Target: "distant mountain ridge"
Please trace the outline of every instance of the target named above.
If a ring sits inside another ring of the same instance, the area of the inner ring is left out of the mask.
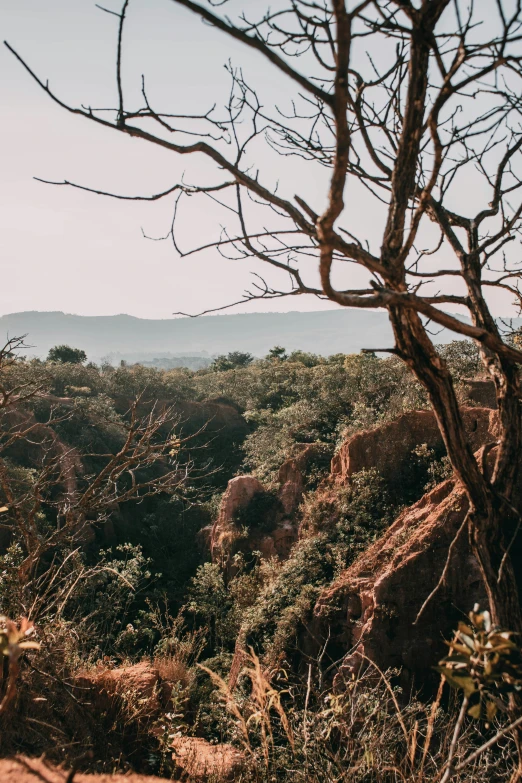
[[[392,332],[386,312],[351,309],[306,312],[229,314],[194,318],[143,319],[128,315],[96,316],[82,316],[56,312],[28,311],[0,316],[0,337],[27,335],[27,342],[32,346],[27,355],[44,358],[52,346],[64,343],[84,350],[92,361],[99,362],[102,357],[124,358],[136,361],[149,359],[166,354],[173,357],[222,354],[234,350],[247,351],[256,356],[264,356],[273,345],[282,345],[288,350],[301,350],[324,355],[359,352],[363,348],[390,348],[393,344]],[[433,338],[439,343],[446,343],[458,337],[447,330],[442,330]],[[517,326],[522,325],[522,319],[512,319]]]

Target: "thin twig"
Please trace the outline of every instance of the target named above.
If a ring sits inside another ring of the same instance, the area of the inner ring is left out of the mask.
[[[455,755],[457,744],[463,725],[469,702],[468,697],[464,697],[456,724],[454,730],[450,746],[447,763],[447,767],[443,777],[440,783],[448,783],[456,770],[453,761]]]
[[[427,606],[436,594],[443,584],[448,572],[454,547],[455,547],[457,542],[469,519],[469,511],[460,526],[448,549],[446,561],[441,575],[434,589],[430,593],[423,603],[417,615],[413,625],[417,624]]]

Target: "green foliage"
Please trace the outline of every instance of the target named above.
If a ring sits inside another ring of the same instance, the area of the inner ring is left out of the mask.
[[[394,358],[383,360],[371,355],[335,356],[327,359],[298,351],[288,354],[277,346],[268,359],[258,360],[232,353],[222,365],[194,372],[182,369],[166,370],[136,365],[115,368],[57,362],[41,365],[30,363],[12,369],[21,384],[44,370],[49,391],[61,400],[38,398],[29,403],[40,421],[46,422],[52,405],[59,419],[52,427],[66,447],[78,449],[87,476],[103,468],[103,458],[92,455],[116,453],[125,438],[126,413],[131,400],[140,393],[148,405],[158,400],[191,411],[185,400],[221,399],[243,411],[250,432],[241,449],[243,433],[227,431],[228,424],[207,422],[209,413],[180,423],[180,433],[204,427],[189,455],[203,472],[210,471],[209,483],[215,493],[239,467],[256,473],[270,489],[237,517],[240,525],[270,531],[279,506],[273,493],[281,464],[308,444],[315,445],[304,476],[307,497],[303,511],[303,526],[318,539],[300,543],[288,566],[291,588],[281,587],[281,619],[278,606],[273,608],[274,626],[266,633],[269,645],[280,618],[280,636],[287,638],[286,628],[311,605],[312,593],[325,584],[369,542],[390,517],[382,481],[376,475],[354,479],[353,488],[339,493],[333,501],[313,492],[327,473],[336,444],[344,435],[391,418],[404,410],[426,404],[418,388],[400,362]],[[188,505],[171,497],[144,498],[140,505],[116,507],[110,516],[114,544],[138,547],[150,570],[163,575],[157,578],[156,589],[164,591],[175,610],[188,602],[192,621],[199,627],[211,626],[207,650],[231,649],[246,612],[261,612],[266,596],[257,607],[255,599],[275,577],[276,569],[254,560],[244,563],[226,585],[209,563],[199,570],[206,553],[196,537],[216,516],[219,493],[211,504]],[[121,612],[128,618],[108,644],[111,649],[130,654],[141,646],[147,650],[160,631],[147,631],[147,608],[140,602]],[[412,456],[412,463],[423,462],[415,484],[424,487],[435,475],[430,466],[438,455]],[[91,603],[97,593],[93,585],[108,578],[106,574],[95,578],[86,594],[89,610],[104,627],[110,627]],[[23,485],[30,490],[33,468],[24,466]],[[91,555],[97,563],[106,565],[107,557],[96,552],[95,544]],[[43,529],[50,524],[43,509],[41,523]]]
[[[57,405],[56,412],[66,414],[63,420],[56,423],[54,429],[67,444],[90,454],[100,453],[101,454],[116,453],[125,440],[125,434],[124,420],[116,411],[112,400],[106,394],[99,394],[93,397],[76,397],[73,407],[63,408]],[[87,465],[94,466],[90,458],[86,458]]]
[[[291,653],[296,643],[299,630],[310,612],[321,589],[331,582],[383,531],[393,518],[393,510],[388,501],[382,478],[373,470],[354,474],[350,487],[340,487],[329,495],[312,494],[306,498],[303,510],[303,525],[310,535],[295,544],[289,557],[271,577],[262,589],[258,599],[247,613],[244,627],[248,634],[248,639],[256,648],[276,656],[282,652]]]
[[[236,351],[223,355],[218,356],[212,363],[209,369],[214,372],[220,372],[238,368],[242,368],[251,364],[254,359],[253,354]]]
[[[507,337],[506,342],[519,350],[522,350],[522,327],[515,330]]]
[[[167,400],[171,403],[193,397],[194,393],[192,382],[193,373],[183,368],[178,368],[168,371],[140,365],[133,365],[129,367],[124,365],[105,374],[105,390],[111,397],[124,398],[131,400],[142,394],[145,399],[150,401]]]
[[[64,344],[51,348],[48,354],[47,361],[65,364],[81,364],[87,360],[87,354],[81,349],[74,348]]]
[[[268,353],[266,358],[270,360],[285,361],[288,357],[287,353],[285,348],[281,346],[274,346]]]
[[[306,367],[313,367],[319,364],[323,364],[326,360],[322,357],[312,353],[299,350],[297,350],[290,353],[287,360],[293,363],[297,362],[301,364]]]
[[[410,505],[417,501],[421,496],[432,489],[438,484],[452,476],[453,470],[449,459],[444,453],[443,445],[436,449],[430,448],[424,443],[417,446],[412,450],[409,461],[403,468],[396,480],[390,481],[387,488],[392,501],[397,507]]]
[[[454,638],[449,644],[450,652],[440,663],[438,669],[452,687],[462,691],[466,700],[467,711],[470,716],[477,719],[484,718],[489,722],[495,717],[499,708],[506,712],[509,708],[508,699],[510,695],[522,693],[522,649],[515,633],[492,626],[489,611],[480,612],[477,606],[469,616],[470,624],[460,622]]]
[[[86,366],[80,363],[62,363],[58,362],[53,364],[47,364],[45,368],[49,386],[49,391],[53,394],[62,397],[66,397],[71,396],[71,389],[90,389],[90,396],[94,396],[99,393],[103,393],[104,381],[102,376],[97,368],[91,365]]]
[[[233,650],[238,635],[245,619],[245,612],[257,603],[261,589],[267,580],[270,569],[260,560],[259,553],[254,553],[248,561],[238,552],[233,561],[235,575],[225,583],[224,575],[218,564],[204,563],[197,570],[187,589],[187,602],[183,608],[183,616],[190,617],[191,622],[205,631],[207,638],[206,650],[209,655]]]
[[[418,489],[425,477],[426,482],[421,489],[426,492],[432,489],[438,484],[452,476],[453,470],[448,456],[437,454],[435,450],[428,447],[427,444],[421,444],[412,451],[412,469],[413,479],[417,484],[414,489],[414,495],[418,494]]]
[[[0,613],[8,616],[17,617],[21,615],[23,611],[23,597],[20,590],[19,570],[24,558],[22,547],[18,542],[14,542],[7,547],[5,553],[0,556]]]
[[[85,555],[76,552],[64,554],[64,577],[68,575],[73,587],[58,604],[61,616],[71,622],[78,623],[82,634],[83,654],[93,660],[105,655],[125,655],[138,653],[141,648],[150,648],[154,640],[153,630],[143,607],[143,597],[149,591],[155,578],[151,571],[151,560],[144,556],[141,547],[128,544],[116,545],[115,550],[100,550],[96,556],[96,562],[90,566]],[[52,602],[49,607],[42,606],[41,613],[50,619],[57,606]]]
[[[176,437],[202,429],[189,456],[205,478],[205,487],[193,502],[166,494],[140,497],[140,503],[109,506],[103,519],[93,522],[96,539],[78,549],[60,542],[40,560],[32,578],[23,580],[24,542],[7,534],[0,560],[0,612],[20,617],[29,606],[46,649],[60,650],[63,680],[71,683],[78,668],[102,661],[109,667],[155,655],[155,665],[172,674],[171,705],[140,745],[157,768],[169,774],[171,734],[190,731],[213,740],[240,740],[208,678],[195,664],[200,660],[226,682],[237,643],[253,646],[262,659],[264,681],[239,677],[233,701],[246,719],[256,781],[345,781],[347,751],[361,781],[387,781],[378,754],[400,771],[403,757],[418,762],[418,736],[427,731],[426,714],[418,705],[400,718],[413,732],[411,746],[403,747],[393,710],[389,710],[390,690],[353,682],[341,696],[315,691],[313,670],[309,690],[300,675],[303,637],[319,595],[386,529],[400,507],[450,475],[448,460],[423,444],[415,448],[398,487],[388,486],[374,469],[351,476],[350,486],[333,486],[323,481],[337,444],[353,433],[391,419],[406,410],[427,406],[425,395],[399,360],[366,355],[322,357],[277,347],[263,360],[233,352],[200,371],[134,366],[109,367],[59,361],[14,363],[9,369],[9,382],[43,390],[24,406],[66,450],[73,449],[82,463],[77,478],[80,490],[121,446],[127,430],[130,401],[142,394],[142,407],[174,404],[181,415]],[[218,511],[225,483],[237,470],[252,470],[269,487],[236,515],[235,523],[246,531],[269,533],[280,514],[277,473],[288,457],[298,458],[308,444],[304,499],[294,521],[300,526],[300,537],[286,561],[263,559],[260,552],[237,553],[225,571],[210,561],[204,540]],[[462,625],[457,645],[441,664],[447,677],[469,696],[472,714],[490,717],[521,685],[519,652],[512,635],[490,629]],[[31,497],[38,470],[35,453],[21,444],[4,458],[5,475],[18,494]],[[456,342],[440,351],[460,379],[472,376],[477,366],[474,345]],[[435,774],[431,758],[446,741],[442,731],[448,719],[439,708],[431,713],[437,734],[425,764]],[[55,508],[44,503],[36,516],[38,535],[56,530]],[[266,723],[262,703],[251,697],[257,685],[282,708]],[[282,682],[281,661],[285,661],[293,683]],[[263,750],[262,728],[274,735]],[[55,654],[48,671],[54,677],[59,656]],[[49,681],[46,669],[41,693],[48,695]],[[267,669],[273,664],[277,675],[273,683]],[[324,657],[336,652],[333,640]],[[169,435],[162,431],[157,434],[160,444]],[[0,492],[0,508],[9,502]],[[416,780],[424,779],[422,765]]]
[[[450,343],[438,349],[440,354],[447,363],[450,371],[454,379],[458,381],[473,378],[482,368],[478,349],[474,342],[463,340],[455,340]]]
[[[215,648],[221,648],[228,636],[227,627],[227,618],[231,605],[231,600],[225,585],[223,575],[219,565],[207,562],[198,567],[196,574],[190,581],[187,592],[187,598],[186,611],[192,614],[198,622],[209,629],[209,644]]]

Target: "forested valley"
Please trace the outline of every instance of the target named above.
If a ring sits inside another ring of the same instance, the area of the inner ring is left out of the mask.
[[[448,758],[463,692],[474,721],[455,740],[462,770],[450,770],[457,780],[510,780],[516,755],[515,743],[503,736],[468,762],[467,758],[505,726],[506,701],[522,681],[520,650],[506,629],[500,645],[488,624],[487,599],[465,535],[460,537],[465,503],[424,392],[400,359],[368,353],[323,357],[276,346],[262,360],[237,351],[215,359],[209,368],[160,370],[138,365],[96,366],[80,350],[58,345],[45,361],[24,358],[24,340],[13,339],[0,356],[0,603],[5,616],[3,697],[0,706],[2,757],[20,753],[70,765],[73,770],[139,772],[180,780],[331,781],[439,780]],[[468,436],[486,465],[497,416],[493,384],[481,375],[478,352],[469,341],[455,342],[440,350],[452,370]],[[474,626],[466,631],[472,659],[472,676],[453,633],[472,609]],[[491,647],[486,673],[477,674],[480,644]],[[468,680],[455,677],[456,659]]]

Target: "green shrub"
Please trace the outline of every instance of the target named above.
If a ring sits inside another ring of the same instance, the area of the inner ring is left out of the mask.
[[[304,501],[302,526],[308,533],[308,537],[301,540],[294,546],[288,560],[284,562],[262,589],[256,603],[247,611],[244,628],[248,642],[254,645],[256,650],[276,657],[281,653],[293,653],[302,624],[310,613],[321,590],[335,579],[386,527],[393,519],[394,511],[389,502],[382,478],[374,470],[361,472],[352,476],[352,485],[309,494]]]
[[[55,362],[65,364],[83,364],[87,359],[87,354],[81,349],[74,348],[67,345],[59,345],[50,349],[47,359],[50,362]]]

